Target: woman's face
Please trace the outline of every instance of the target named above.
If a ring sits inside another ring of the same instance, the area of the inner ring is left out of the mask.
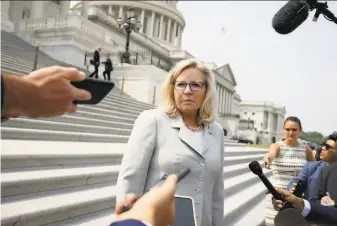
[[[196,68],[188,68],[183,70],[180,74],[176,79],[174,83],[174,93],[175,103],[180,112],[184,115],[192,115],[196,114],[198,110],[201,106],[205,98],[206,93],[206,89],[204,76],[201,71]]]
[[[324,161],[333,161],[337,159],[337,152],[335,148],[336,148],[336,142],[333,140],[327,140],[323,146],[322,145],[322,150],[320,155],[320,159]]]
[[[283,128],[286,139],[286,140],[291,141],[297,140],[300,134],[301,130],[301,129],[298,123],[293,121],[287,121],[284,125],[284,127]]]

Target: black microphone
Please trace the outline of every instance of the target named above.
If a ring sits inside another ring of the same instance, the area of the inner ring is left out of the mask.
[[[285,4],[274,16],[272,22],[272,26],[277,33],[282,34],[288,34],[292,32],[298,27],[308,18],[310,6],[309,5],[306,1],[296,0],[292,0]]]
[[[263,173],[262,169],[260,165],[257,161],[252,161],[249,165],[250,170],[259,177],[264,184],[267,188],[268,190],[273,196],[276,200],[280,200],[284,202],[285,201],[283,197],[278,193],[277,192],[274,187],[270,182],[265,176]]]
[[[280,212],[275,216],[274,221],[275,226],[310,226],[310,225],[305,219],[302,215],[300,211],[295,209],[287,209],[285,210]]]

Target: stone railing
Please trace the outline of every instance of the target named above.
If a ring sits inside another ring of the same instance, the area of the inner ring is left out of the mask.
[[[104,30],[97,25],[89,21],[84,19],[83,17],[76,15],[67,15],[69,16],[61,17],[54,17],[33,19],[25,19],[20,21],[20,30],[42,30],[59,28],[63,28],[72,27],[80,29],[83,32],[96,38],[100,40],[105,41],[105,38],[106,34]]]

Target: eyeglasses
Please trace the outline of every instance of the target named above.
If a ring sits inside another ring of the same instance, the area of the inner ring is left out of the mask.
[[[206,86],[206,83],[202,82],[193,82],[189,83],[177,81],[175,81],[174,83],[173,81],[174,87],[175,89],[180,91],[184,91],[186,88],[188,84],[190,89],[190,90],[195,91],[199,91],[204,87],[202,86]]]
[[[322,146],[322,148],[325,147],[325,150],[334,149],[333,147],[326,143],[323,143]]]

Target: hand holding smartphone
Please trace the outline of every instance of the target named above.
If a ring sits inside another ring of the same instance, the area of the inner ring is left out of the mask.
[[[190,169],[188,168],[183,169],[178,175],[178,178],[177,183],[178,183],[190,173]],[[168,176],[166,173],[160,180],[156,182],[154,186],[152,186],[152,187],[156,186],[158,183],[166,179]],[[132,207],[127,205],[125,207],[124,205],[123,212],[125,212],[131,209]],[[146,190],[140,197],[137,198],[139,199],[145,194],[151,190],[152,189],[150,189]]]
[[[86,77],[85,79],[79,82],[77,82],[71,81],[70,83],[77,88],[86,90],[91,93],[92,97],[90,100],[84,101],[80,101],[76,100],[72,103],[77,104],[83,104],[94,105],[100,103],[106,96],[114,87],[115,84],[113,82]]]

